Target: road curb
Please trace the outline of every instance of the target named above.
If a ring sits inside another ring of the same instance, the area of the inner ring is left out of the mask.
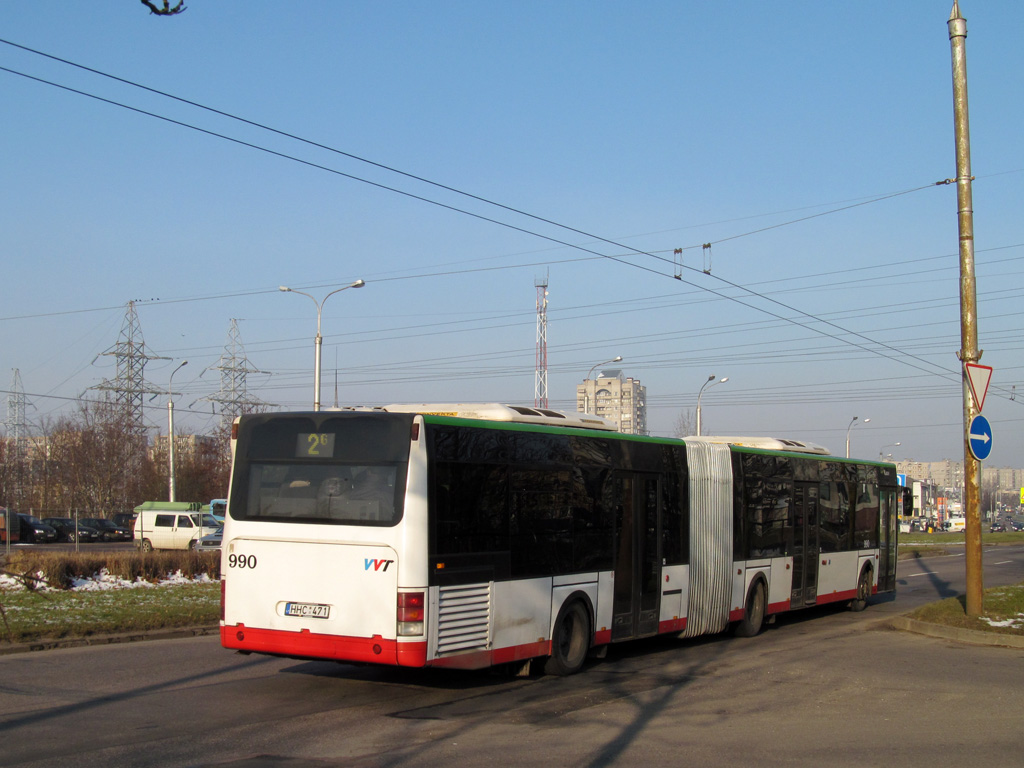
[[[891,618],[887,623],[894,629],[967,644],[999,647],[1024,648],[1024,637],[1021,636],[952,627],[913,620],[904,616]]]
[[[0,643],[0,656],[22,653],[89,646],[96,646],[154,640],[175,639],[204,636],[219,633],[219,625],[182,627],[136,632],[57,639],[44,639],[20,643]]]

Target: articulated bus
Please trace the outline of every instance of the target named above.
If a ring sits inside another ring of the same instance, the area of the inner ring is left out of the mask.
[[[372,409],[246,415],[236,421],[232,473],[222,549],[222,646],[248,653],[415,667],[479,668],[536,662],[553,675],[579,671],[588,654],[602,655],[609,644],[668,632],[688,638],[732,629],[741,636],[755,636],[769,616],[838,601],[863,610],[872,594],[895,590],[898,485],[893,464],[836,458],[811,443],[761,438],[658,438],[619,434],[604,418],[484,403],[480,405],[396,405]]]

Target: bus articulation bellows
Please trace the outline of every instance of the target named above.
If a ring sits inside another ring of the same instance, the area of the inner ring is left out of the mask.
[[[236,421],[231,485],[222,546],[222,645],[243,652],[416,667],[478,668],[543,659],[546,672],[567,675],[580,669],[588,653],[612,643],[666,633],[690,637],[734,629],[739,635],[756,635],[769,615],[843,600],[862,610],[872,594],[895,589],[898,486],[893,464],[840,459],[811,444],[762,438],[656,438],[618,434],[608,422],[593,416],[498,405],[419,405],[351,410],[247,415]]]

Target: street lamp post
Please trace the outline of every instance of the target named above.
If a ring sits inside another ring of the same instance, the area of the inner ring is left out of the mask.
[[[848,427],[846,434],[846,458],[850,458],[850,432],[855,424],[858,420],[858,416],[854,416],[851,421]],[[861,423],[867,423],[871,421],[870,417],[865,419],[861,420],[860,419]]]
[[[585,379],[585,390],[584,413],[589,413],[589,388],[586,383],[588,381],[596,368],[613,363],[618,363],[624,359],[620,356],[616,356],[615,358],[596,364],[589,370],[586,378]],[[596,384],[595,386],[595,396],[596,394]]]
[[[169,502],[176,502],[175,471],[174,411],[172,383],[174,374],[183,367],[189,363],[186,359],[170,373],[168,388],[168,430],[169,494]]]
[[[885,449],[891,447],[901,447],[901,442],[895,442],[897,443],[881,446],[879,457],[881,461],[885,457]]]
[[[279,290],[283,292],[291,292],[305,296],[311,299],[317,307],[317,330],[315,341],[314,386],[314,411],[320,411],[321,373],[322,345],[321,324],[323,305],[329,297],[349,288],[360,288],[365,285],[365,281],[361,279],[328,293],[320,302],[310,294],[284,286],[279,286]]]
[[[704,383],[699,391],[696,410],[696,436],[701,436],[702,423],[701,410],[701,400],[703,392],[709,385],[713,386],[719,384],[726,383],[730,377],[724,377],[716,381],[716,376],[712,373]]]

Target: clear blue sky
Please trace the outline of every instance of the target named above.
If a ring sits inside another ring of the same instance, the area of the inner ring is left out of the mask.
[[[852,430],[853,454],[925,460],[962,459],[956,188],[933,183],[955,175],[947,0],[820,2],[301,3],[192,1],[179,17],[154,17],[136,0],[67,4],[11,0],[0,5],[0,38],[324,145],[318,148],[2,43],[0,66],[228,137],[232,141],[2,71],[0,240],[5,274],[0,330],[0,387],[19,369],[35,425],[74,407],[74,398],[116,373],[111,352],[133,299],[149,353],[172,358],[147,365],[147,381],[159,389],[182,359],[190,362],[174,379],[181,425],[202,432],[217,422],[203,398],[220,388],[216,370],[234,317],[251,364],[250,393],[285,408],[310,408],[315,310],[312,300],[277,291],[281,284],[321,296],[361,277],[367,287],[333,296],[324,306],[324,404],[333,404],[336,366],[341,404],[469,400],[533,403],[536,278],[549,274],[549,391],[552,408],[574,409],[576,385],[593,365],[620,354],[624,371],[647,386],[651,432],[668,435],[710,374],[731,379],[703,395],[705,432],[802,437],[842,454],[851,417],[872,420]],[[985,409],[998,441],[987,466],[1024,466],[1024,386],[1022,375],[1024,8],[1018,1],[962,0],[967,24],[980,344],[995,374]],[[351,155],[482,198],[478,200],[362,162]],[[163,426],[165,398],[156,397],[147,416],[155,429]],[[675,248],[684,248],[681,280],[675,280]],[[705,275],[703,243],[710,243],[711,275]]]

